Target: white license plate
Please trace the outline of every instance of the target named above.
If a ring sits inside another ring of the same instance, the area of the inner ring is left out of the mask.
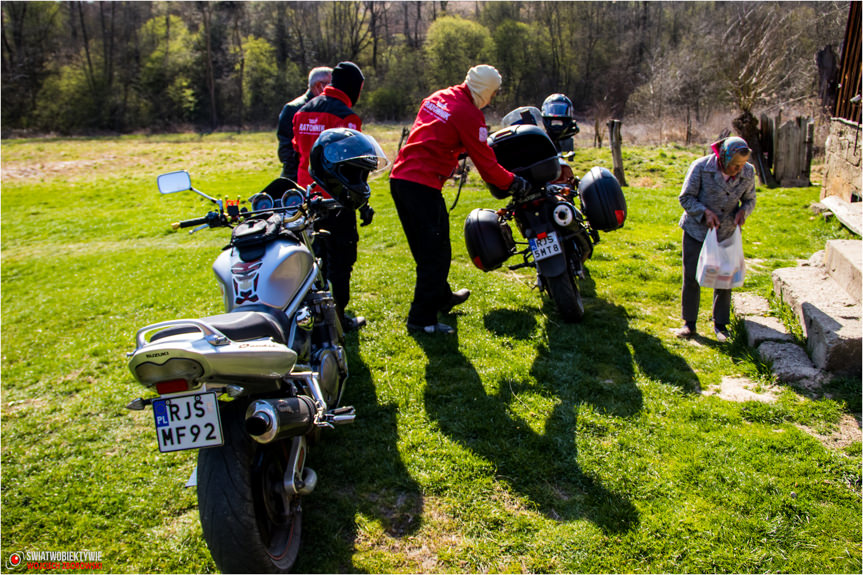
[[[536,238],[529,238],[529,244],[535,260],[542,260],[562,253],[562,248],[555,232],[548,232],[546,236],[542,239]]]
[[[199,394],[152,400],[158,445],[161,452],[167,452],[222,445],[223,441],[216,393]]]

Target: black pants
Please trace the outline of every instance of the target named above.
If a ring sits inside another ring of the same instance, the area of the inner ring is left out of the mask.
[[[316,224],[317,229],[329,231],[329,235],[317,237],[314,248],[317,256],[321,258],[324,277],[329,281],[339,316],[344,326],[344,312],[350,299],[350,283],[353,266],[357,259],[357,250],[358,236],[355,210],[343,208],[331,212]]]
[[[700,293],[701,287],[697,280],[697,268],[700,252],[704,243],[683,232],[683,273],[682,298],[682,317],[684,322],[695,324],[698,316],[700,301]],[[731,302],[731,289],[713,289],[713,305],[712,310],[714,325],[725,326],[729,323]]]
[[[447,304],[452,293],[448,280],[448,276],[452,257],[452,252],[449,235],[449,216],[440,190],[404,180],[390,179],[392,196],[413,257],[416,263],[416,281],[413,300],[408,317],[408,323],[424,326],[436,324],[438,311]]]

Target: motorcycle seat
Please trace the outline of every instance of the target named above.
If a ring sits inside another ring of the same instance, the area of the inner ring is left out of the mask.
[[[200,319],[234,341],[246,341],[270,337],[278,343],[286,344],[287,338],[281,325],[272,314],[258,311],[246,311],[215,315]],[[178,326],[160,331],[151,338],[151,342],[170,336],[196,332],[196,328],[192,326]]]

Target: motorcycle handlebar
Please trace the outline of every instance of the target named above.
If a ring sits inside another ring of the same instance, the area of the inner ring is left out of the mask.
[[[206,216],[172,223],[172,229],[177,230],[177,229],[203,225],[208,225],[211,227],[216,227],[220,224],[221,218],[219,212],[209,212]]]
[[[177,222],[171,224],[172,229],[177,230],[177,229],[190,227],[204,224],[207,222],[207,218],[205,217],[203,218],[199,218]]]

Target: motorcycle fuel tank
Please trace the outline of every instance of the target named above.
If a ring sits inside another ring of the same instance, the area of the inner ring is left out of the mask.
[[[303,285],[315,271],[314,256],[304,245],[285,239],[268,242],[262,258],[250,261],[242,261],[236,248],[223,251],[213,264],[213,269],[218,280],[224,297],[226,313],[244,305],[261,304],[283,310],[295,297]]]

